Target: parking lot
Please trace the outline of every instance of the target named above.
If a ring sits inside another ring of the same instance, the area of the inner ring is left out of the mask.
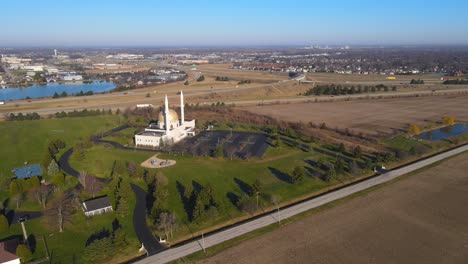
[[[265,134],[252,132],[226,131],[204,131],[193,137],[187,138],[176,144],[171,150],[182,153],[190,153],[194,155],[205,155],[210,156],[217,145],[222,143],[224,156],[230,158],[239,158],[246,159],[252,157],[261,157],[269,146],[269,139]]]

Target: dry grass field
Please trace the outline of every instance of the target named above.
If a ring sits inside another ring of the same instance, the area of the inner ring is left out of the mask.
[[[207,64],[203,65],[198,65],[196,69],[206,76],[214,77],[219,76],[226,76],[238,80],[244,80],[261,81],[263,80],[267,82],[285,80],[289,79],[287,73],[275,72],[251,71],[244,70],[230,69],[231,64]]]
[[[369,134],[391,133],[395,129],[405,129],[409,123],[414,123],[422,125],[428,121],[439,121],[443,115],[449,115],[454,116],[458,119],[464,119],[465,121],[468,116],[468,96],[464,95],[445,95],[441,96],[415,97],[391,99],[361,100],[334,102],[305,103],[241,107],[241,109],[247,110],[256,113],[271,116],[283,120],[293,121],[312,122],[318,124],[325,122],[328,127],[348,128],[354,131]]]
[[[278,229],[238,244],[200,262],[212,264],[217,263],[227,264],[232,263],[384,263],[466,263],[468,256],[468,232],[466,202],[468,200],[467,153],[407,178],[340,204],[332,208],[290,223]]]

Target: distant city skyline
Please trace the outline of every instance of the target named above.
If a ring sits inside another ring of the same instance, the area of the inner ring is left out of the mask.
[[[161,46],[273,46],[306,45],[468,45],[468,35],[465,31],[468,26],[468,17],[465,12],[468,8],[468,1],[426,1],[416,0],[372,1],[368,0],[354,1],[337,0],[333,1],[308,1],[298,0],[280,1],[268,0],[248,1],[244,0],[230,1],[176,1],[54,1],[46,0],[40,1],[25,0],[2,2],[2,17],[3,25],[0,30],[0,47],[27,47],[56,46],[60,47],[91,46],[103,47],[138,46],[156,47]]]

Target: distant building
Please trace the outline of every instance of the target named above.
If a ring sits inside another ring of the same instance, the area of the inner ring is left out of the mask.
[[[18,244],[18,240],[19,239],[16,238],[12,239],[0,242],[0,263],[3,264],[20,264],[20,258],[16,255],[16,251]]]
[[[30,165],[20,167],[16,168],[15,168],[11,171],[14,173],[14,177],[18,179],[23,179],[32,177],[42,175],[42,171],[40,165],[38,164],[34,164]]]
[[[79,81],[83,80],[83,77],[80,75],[64,75],[63,78],[63,80],[68,81]]]
[[[113,211],[112,206],[109,200],[108,196],[103,196],[101,197],[95,198],[87,200],[82,203],[82,208],[86,216],[89,217],[107,212],[111,212]]]

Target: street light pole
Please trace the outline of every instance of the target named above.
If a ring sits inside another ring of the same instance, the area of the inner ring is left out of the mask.
[[[259,200],[259,193],[257,190],[256,195],[257,208],[256,208],[258,212]]]
[[[204,234],[202,231],[202,248],[204,252],[205,253],[206,253],[205,246]]]

